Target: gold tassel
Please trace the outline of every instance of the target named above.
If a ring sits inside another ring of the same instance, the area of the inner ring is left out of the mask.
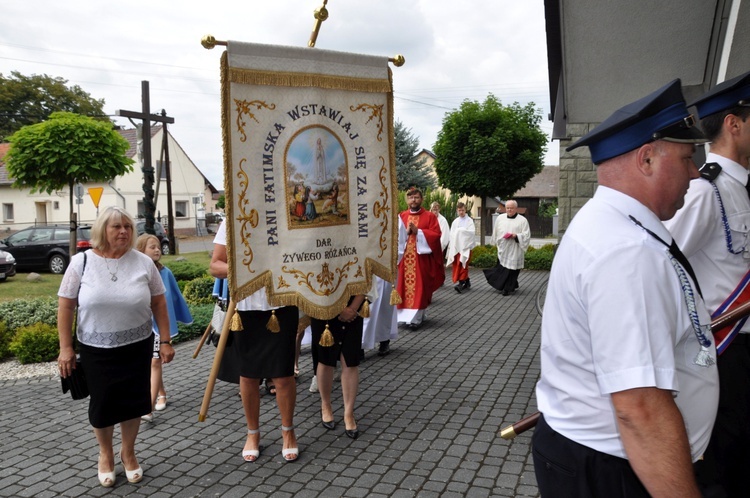
[[[334,345],[334,339],[329,327],[328,323],[326,323],[324,331],[318,344],[323,347],[330,347]]]
[[[275,314],[275,310],[272,310],[272,313],[266,326],[267,329],[272,332],[276,333],[280,332],[280,327],[278,319]]]
[[[402,303],[402,300],[394,286],[392,290],[390,298],[390,304],[393,305],[397,305]]]
[[[370,309],[369,302],[366,298],[361,306],[361,310],[359,314],[359,315],[364,318],[369,318],[370,316]]]
[[[230,330],[235,331],[240,331],[244,330],[242,324],[240,317],[238,312],[234,311],[236,312],[234,313],[231,321]]]

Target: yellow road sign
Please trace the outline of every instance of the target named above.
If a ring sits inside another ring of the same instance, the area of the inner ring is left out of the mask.
[[[96,208],[98,209],[100,200],[103,192],[103,187],[91,187],[93,188],[88,188],[88,192]]]

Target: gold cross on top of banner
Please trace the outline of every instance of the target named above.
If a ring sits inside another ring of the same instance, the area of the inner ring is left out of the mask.
[[[329,15],[326,6],[328,0],[323,0],[323,4],[320,8],[315,10],[313,15],[315,20],[315,23],[308,44],[309,48],[314,48],[321,26],[323,21],[327,20]],[[206,49],[213,49],[216,45],[227,46],[227,41],[216,40],[214,36],[209,34],[204,36],[201,40],[201,45]],[[395,66],[399,67],[403,66],[405,62],[405,57],[398,53],[395,57],[387,59]]]
[[[323,0],[323,5],[318,9],[314,10],[314,17],[316,21],[312,31],[308,45],[310,48],[314,48],[320,28],[322,24],[328,17],[328,10],[326,9],[326,5],[328,0]]]

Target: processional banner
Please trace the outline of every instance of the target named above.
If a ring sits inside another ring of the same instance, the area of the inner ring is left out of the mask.
[[[296,305],[309,316],[326,320],[338,315],[352,295],[370,293],[374,274],[388,281],[395,281],[397,250],[395,155],[393,141],[393,100],[391,75],[387,58],[303,48],[229,42],[222,58],[222,119],[226,188],[228,261],[230,294],[235,303],[264,287],[271,306]]]

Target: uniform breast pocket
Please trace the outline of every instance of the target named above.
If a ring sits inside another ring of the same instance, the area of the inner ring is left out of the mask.
[[[742,252],[746,258],[750,256],[750,245],[748,239],[750,232],[749,224],[750,222],[750,213],[740,213],[728,218],[728,225],[732,252]]]

